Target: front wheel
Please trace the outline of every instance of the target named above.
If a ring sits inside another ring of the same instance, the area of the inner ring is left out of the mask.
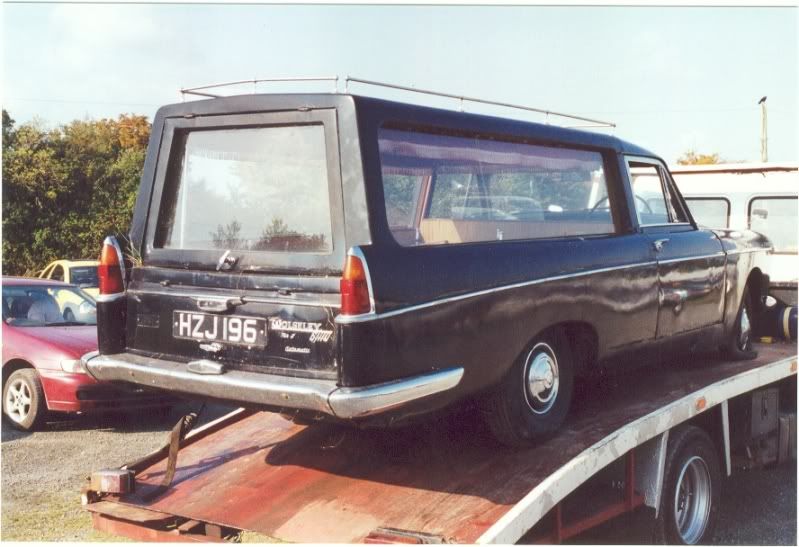
[[[486,419],[495,437],[503,444],[510,446],[523,446],[556,431],[564,422],[569,409],[573,390],[574,364],[567,340],[561,332],[553,332],[535,340],[520,357],[500,384],[487,395],[484,408]]]
[[[753,334],[752,323],[754,308],[750,291],[748,285],[744,291],[734,325],[722,350],[725,356],[734,360],[748,360],[756,357],[757,353],[753,348]]]
[[[15,371],[9,377],[3,389],[3,396],[2,407],[3,413],[13,427],[20,430],[27,431],[35,430],[44,421],[47,410],[43,389],[37,372],[33,369],[26,368]]]
[[[659,511],[655,526],[654,542],[660,544],[672,544],[691,545],[708,543],[712,538],[717,519],[720,494],[721,473],[714,444],[708,435],[701,429],[694,426],[687,426],[675,430],[669,442],[664,471],[664,479]]]

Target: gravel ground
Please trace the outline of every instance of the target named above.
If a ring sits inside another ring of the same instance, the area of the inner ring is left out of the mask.
[[[43,541],[119,541],[121,539],[92,530],[89,514],[80,506],[79,491],[90,472],[105,467],[115,467],[157,449],[166,442],[168,432],[180,416],[197,405],[178,406],[167,416],[150,413],[139,415],[114,414],[94,417],[80,417],[48,424],[47,430],[31,434],[20,433],[2,424],[2,524],[0,535],[2,541],[38,540]],[[797,485],[795,464],[771,469],[740,473],[725,481],[722,508],[715,543],[721,545],[797,545]],[[651,514],[645,509],[632,515],[623,517],[574,538],[573,543],[609,544],[630,543],[648,543],[651,536]],[[215,419],[231,409],[213,405],[202,412],[200,424]]]
[[[119,541],[119,539],[93,530],[90,517],[80,504],[80,490],[90,472],[106,467],[115,467],[149,453],[166,443],[168,432],[181,415],[194,407],[182,403],[167,415],[157,412],[145,412],[137,414],[112,414],[80,417],[49,423],[44,431],[29,434],[16,431],[3,421],[0,459],[2,463],[2,523],[0,537],[2,541],[37,540],[42,541]],[[223,407],[208,407],[201,416],[200,424],[222,415],[228,410]]]

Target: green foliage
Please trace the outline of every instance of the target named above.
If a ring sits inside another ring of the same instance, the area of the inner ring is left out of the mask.
[[[724,163],[725,161],[720,159],[719,154],[716,153],[712,154],[702,154],[698,153],[694,150],[688,150],[677,159],[677,164],[682,165],[706,165]]]
[[[2,244],[4,274],[32,275],[43,268],[49,261],[62,258],[72,259],[97,257],[104,237],[111,233],[128,231],[142,169],[150,126],[144,116],[122,115],[117,119],[88,120],[76,121],[49,131],[32,122],[16,127],[14,120],[3,110],[3,239]]]

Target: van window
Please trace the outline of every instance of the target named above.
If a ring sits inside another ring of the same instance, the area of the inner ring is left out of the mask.
[[[689,197],[685,198],[694,220],[699,224],[711,228],[729,228],[730,202],[724,198],[694,198]]]
[[[178,169],[173,169],[167,179],[155,241],[156,247],[183,249],[330,253],[332,249],[332,234],[324,129],[321,124],[248,128],[197,130],[183,134],[182,158]]]
[[[399,243],[406,246],[612,234],[614,225],[608,198],[603,158],[598,152],[515,143],[472,137],[455,136],[382,128],[378,134],[386,214],[392,234]]]
[[[797,228],[798,214],[796,197],[764,197],[760,198],[754,198],[749,202],[749,228],[767,236],[773,244],[775,252],[786,253],[797,253]]]

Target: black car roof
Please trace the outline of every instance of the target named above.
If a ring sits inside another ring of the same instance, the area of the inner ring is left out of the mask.
[[[659,158],[654,153],[634,144],[606,134],[534,122],[511,117],[501,117],[432,107],[411,103],[350,94],[332,93],[314,94],[260,94],[238,95],[171,104],[160,108],[155,119],[174,116],[219,114],[249,112],[272,108],[279,109],[303,106],[322,108],[335,107],[354,102],[358,111],[373,115],[388,114],[403,120],[412,119],[423,120],[431,125],[478,127],[504,133],[534,136],[539,139],[606,148],[626,154]]]
[[[502,117],[476,113],[458,111],[370,97],[351,95],[358,106],[370,108],[397,110],[406,110],[409,115],[413,117],[465,119],[498,128],[505,126],[508,133],[517,133],[520,128],[524,127],[535,132],[537,136],[545,140],[559,141],[582,142],[588,145],[613,149],[626,154],[654,157],[659,157],[652,152],[644,148],[613,136],[602,133],[546,124],[509,117]]]

